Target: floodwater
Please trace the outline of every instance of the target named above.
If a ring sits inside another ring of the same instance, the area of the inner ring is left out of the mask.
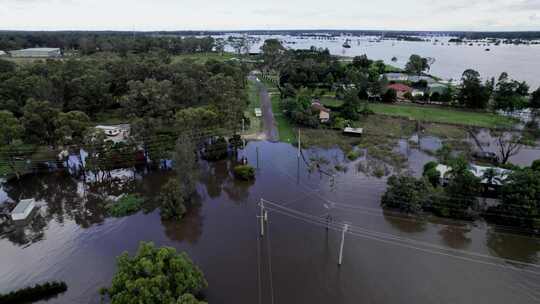
[[[476,69],[484,79],[493,77],[497,79],[502,72],[507,72],[514,79],[527,82],[533,90],[540,86],[540,45],[493,45],[487,46],[483,43],[476,43],[472,46],[465,44],[458,45],[454,43],[447,44],[450,37],[435,37],[429,42],[419,42],[388,40],[383,40],[376,43],[374,37],[339,37],[335,40],[307,38],[288,36],[273,36],[259,36],[262,40],[252,45],[251,52],[259,52],[263,42],[269,38],[276,38],[288,42],[284,45],[293,49],[307,49],[313,46],[320,48],[328,48],[331,54],[351,57],[366,54],[370,59],[381,60],[388,64],[403,68],[412,54],[416,54],[426,57],[430,57],[436,59],[429,73],[447,80],[459,80],[466,69]],[[351,48],[347,49],[341,47],[346,40],[351,38]],[[398,61],[392,62],[394,56]],[[436,38],[440,42],[435,42]],[[486,51],[487,47],[491,51]]]
[[[105,217],[101,201],[105,196],[136,191],[151,199],[172,172],[138,172],[131,170],[118,170],[116,182],[88,185],[61,172],[27,176],[19,182],[11,182],[3,185],[0,195],[5,204],[20,198],[36,197],[41,207],[33,222],[4,235],[0,241],[0,293],[45,280],[65,280],[69,286],[68,292],[46,303],[99,303],[98,288],[109,285],[115,270],[115,257],[124,251],[134,252],[140,241],[152,241],[159,245],[168,245],[187,252],[204,272],[210,284],[206,294],[209,303],[259,303],[259,294],[262,303],[276,303],[533,303],[540,302],[540,238],[529,235],[513,233],[499,226],[492,226],[482,222],[459,222],[432,218],[424,220],[381,209],[378,202],[386,186],[385,178],[379,179],[357,171],[357,162],[347,162],[347,170],[330,177],[317,171],[310,172],[290,144],[263,142],[249,142],[244,152],[252,166],[257,166],[257,146],[260,152],[256,182],[239,182],[232,177],[232,161],[204,163],[199,188],[201,207],[194,209],[181,223],[161,221],[158,210],[117,219]],[[343,266],[337,267],[340,233],[270,210],[267,234],[262,241],[258,240],[258,201],[262,198],[316,216],[330,213],[336,222],[348,222],[357,233],[345,235]],[[340,150],[306,150],[307,158],[317,155],[326,157],[330,162],[329,167],[345,160]],[[431,157],[419,150],[408,148],[410,170],[417,171]],[[433,145],[433,140],[426,140],[427,149]]]

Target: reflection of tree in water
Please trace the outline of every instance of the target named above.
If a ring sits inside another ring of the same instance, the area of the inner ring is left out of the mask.
[[[37,205],[43,204],[40,208],[39,213],[34,216],[24,225],[9,225],[7,233],[3,236],[18,244],[24,244],[41,240],[48,223],[53,220],[61,224],[68,220],[72,220],[78,225],[85,228],[102,223],[106,217],[106,199],[111,195],[116,196],[128,192],[133,192],[136,187],[137,180],[132,178],[128,179],[123,178],[86,184],[63,172],[32,175],[26,175],[17,180],[9,181],[4,185],[4,189],[10,198],[16,201],[28,198],[33,198],[37,201]]]
[[[48,222],[41,214],[34,212],[35,214],[24,223],[19,223],[11,225],[10,230],[1,237],[7,239],[13,243],[21,246],[31,244],[39,241],[43,239],[44,235],[44,230]]]
[[[208,195],[212,198],[216,198],[220,196],[223,189],[223,186],[227,180],[231,179],[232,177],[231,173],[232,169],[230,166],[230,161],[226,160],[221,161],[209,162],[202,162],[201,166],[202,172],[200,182],[205,185]]]
[[[222,195],[224,191],[233,202],[244,202],[249,196],[249,189],[254,183],[254,181],[241,181],[235,178],[234,175],[233,170],[236,165],[242,164],[234,159],[229,159],[227,160],[212,162],[207,162],[202,165],[201,183],[205,185],[208,195],[212,198],[216,198]]]
[[[468,247],[472,240],[465,234],[469,233],[471,230],[468,224],[451,224],[449,225],[445,225],[439,232],[439,234],[442,238],[446,245],[452,248],[459,249],[463,249]]]
[[[165,233],[169,239],[181,242],[186,241],[191,244],[196,244],[198,240],[202,234],[203,224],[203,218],[201,214],[201,208],[199,202],[199,206],[189,209],[185,215],[180,221],[174,220],[162,220],[162,224],[165,229]]]
[[[423,232],[426,228],[427,220],[421,218],[416,216],[399,215],[397,212],[389,210],[383,210],[384,219],[393,227],[403,232],[412,233],[416,233]]]
[[[529,263],[538,263],[540,260],[540,239],[531,236],[516,234],[494,227],[490,227],[487,232],[487,245],[491,252],[493,254],[499,257],[516,260]],[[517,264],[513,266],[522,266]]]

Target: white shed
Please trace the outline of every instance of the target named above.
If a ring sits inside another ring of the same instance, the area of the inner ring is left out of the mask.
[[[16,221],[25,220],[31,213],[35,207],[35,200],[33,199],[25,199],[20,201],[11,213],[11,216],[12,220]]]

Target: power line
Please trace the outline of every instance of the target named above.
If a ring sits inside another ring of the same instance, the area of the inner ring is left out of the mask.
[[[427,245],[418,241],[405,239],[398,237],[390,238],[381,234],[366,232],[367,231],[358,230],[358,227],[352,227],[348,224],[339,222],[327,223],[323,222],[320,218],[307,214],[298,211],[292,212],[280,208],[266,207],[270,211],[288,216],[314,225],[331,229],[338,232],[342,232],[345,225],[349,225],[351,228],[346,231],[346,233],[356,236],[381,242],[400,246],[425,252],[459,259],[503,268],[521,272],[526,272],[540,276],[540,272],[526,269],[521,269],[508,265],[480,260],[462,255],[474,256],[501,261],[508,263],[512,263],[530,267],[534,267],[539,268],[539,265],[512,260],[482,255],[480,254],[468,252],[460,252],[462,251],[446,248],[437,248],[438,246],[430,244],[433,249],[419,247],[418,245],[423,246]],[[459,251],[460,255],[449,253]],[[267,203],[275,207],[275,204],[265,201]]]

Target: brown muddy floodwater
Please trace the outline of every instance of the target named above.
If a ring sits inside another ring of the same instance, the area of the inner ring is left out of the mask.
[[[256,181],[252,183],[238,182],[232,177],[230,161],[204,164],[199,191],[203,204],[180,223],[161,221],[158,210],[118,219],[105,217],[101,197],[95,194],[117,195],[123,192],[135,191],[152,198],[170,174],[166,172],[147,173],[124,170],[116,172],[122,179],[115,182],[89,186],[67,174],[51,173],[28,176],[17,182],[6,183],[0,191],[0,202],[7,203],[20,198],[35,197],[41,206],[32,223],[3,234],[0,240],[0,293],[47,280],[65,280],[69,286],[68,291],[47,303],[99,303],[98,288],[109,285],[115,270],[115,257],[125,251],[134,252],[140,241],[149,241],[186,251],[205,273],[210,285],[206,293],[209,303],[259,303],[259,274],[260,269],[262,303],[271,303],[272,289],[276,303],[540,303],[540,240],[538,236],[517,234],[499,226],[492,226],[482,222],[458,222],[432,218],[424,220],[380,209],[379,200],[386,187],[386,180],[368,176],[358,171],[356,162],[347,163],[348,171],[338,173],[333,178],[315,171],[310,173],[305,164],[298,160],[295,148],[285,143],[250,142],[244,152],[251,164],[256,165],[256,146],[260,151],[260,163]],[[340,233],[276,212],[269,212],[269,230],[263,242],[258,243],[257,202],[262,198],[317,216],[330,213],[333,218],[369,232],[346,235],[342,267],[337,266]],[[407,151],[410,169],[417,172],[431,157],[418,150],[411,149]],[[333,162],[343,162],[342,151],[313,149],[305,152],[308,156],[321,155]]]

